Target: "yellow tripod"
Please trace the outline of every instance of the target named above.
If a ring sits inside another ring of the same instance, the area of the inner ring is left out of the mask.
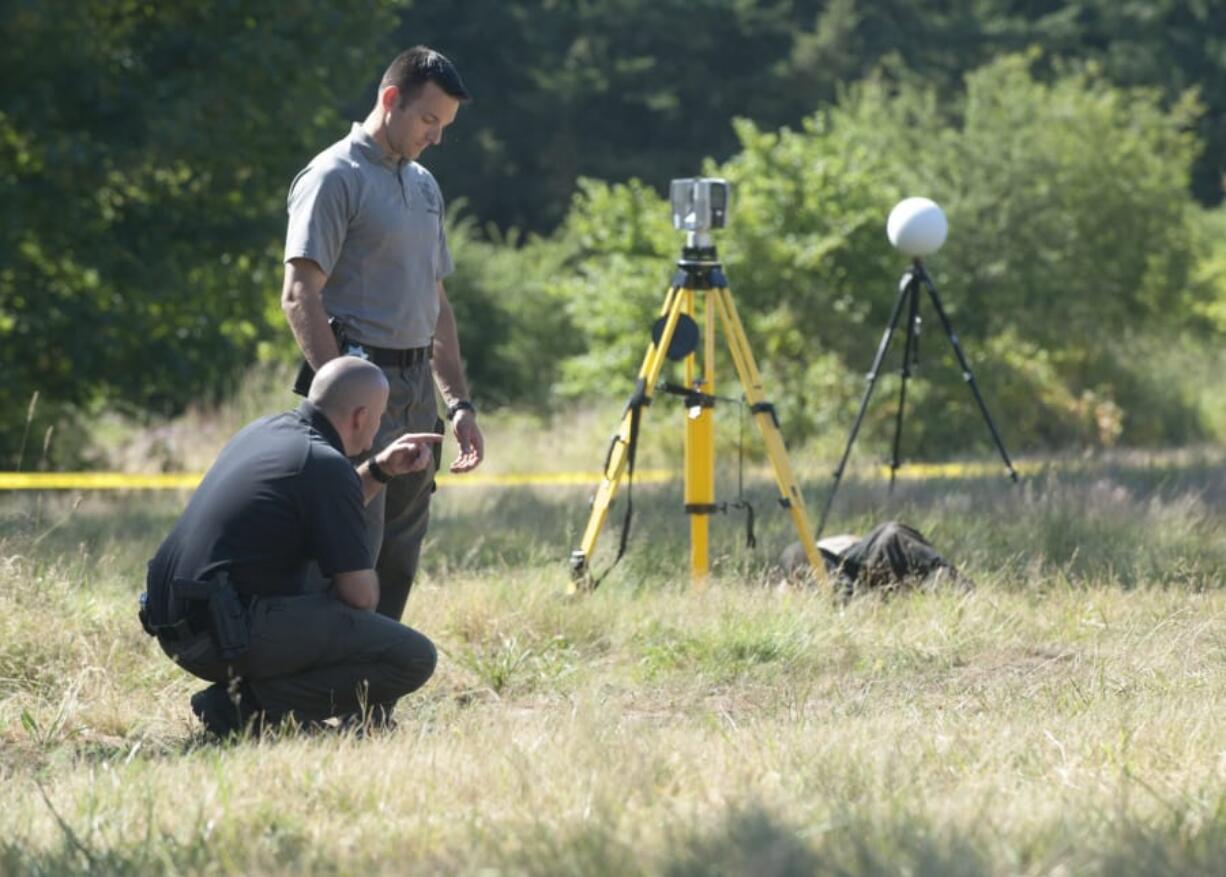
[[[815,571],[823,568],[802,497],[792,472],[773,405],[766,400],[759,373],[714,246],[708,233],[691,231],[664,302],[653,340],[646,351],[633,392],[612,442],[580,546],[570,556],[574,590],[592,585],[587,566],[612,502],[627,471],[632,471],[642,411],[650,404],[666,358],[683,359],[689,414],[686,421],[684,448],[685,464],[684,503],[691,522],[691,569],[695,590],[703,587],[709,571],[709,516],[720,509],[715,505],[714,376],[716,324],[721,325],[746,400],[761,431],[783,506],[788,510],[807,557]],[[700,292],[705,293],[702,339],[702,371],[698,372],[696,304]],[[618,558],[625,549],[625,530]]]

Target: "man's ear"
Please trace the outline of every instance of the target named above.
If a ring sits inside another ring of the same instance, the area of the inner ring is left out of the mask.
[[[361,435],[370,412],[368,406],[358,406],[353,411],[351,415],[351,427],[355,435]]]
[[[400,91],[398,87],[394,85],[388,85],[381,88],[379,94],[379,102],[380,106],[385,112],[389,112],[396,108],[398,104],[400,95]]]

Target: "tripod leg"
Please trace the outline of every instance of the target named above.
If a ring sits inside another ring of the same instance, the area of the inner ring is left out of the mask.
[[[595,494],[590,515],[579,548],[571,553],[572,586],[586,575],[588,561],[594,552],[595,544],[628,463],[632,433],[642,408],[650,404],[652,391],[657,381],[682,312],[685,296],[679,287],[670,287],[661,313],[667,317],[659,342],[650,342],[639,371],[635,391],[627,404],[619,428],[612,441],[604,467],[602,480]]]
[[[1014,483],[1019,482],[1019,476],[1013,465],[978,387],[976,381],[950,321],[944,309],[936,289],[921,264],[917,264],[918,277],[923,281],[946,334],[950,341],[959,363],[964,381],[968,384],[1004,463],[1009,476]]]
[[[860,402],[859,409],[842,455],[834,474],[834,479],[823,510],[815,536],[819,539],[824,530],[847,463],[855,440],[860,429],[885,356],[896,327],[908,294],[909,285],[904,282],[901,286],[887,326],[884,332],[866,378],[866,386]]]
[[[685,470],[684,498],[685,508],[690,520],[692,585],[697,590],[704,586],[709,570],[709,548],[710,518],[715,504],[715,456],[714,413],[712,408],[705,406],[686,412],[684,448]],[[707,295],[705,302],[702,373],[698,372],[697,354],[691,353],[685,360],[685,386],[707,396],[714,395],[715,302]],[[695,292],[687,289],[684,312],[693,317]]]
[[[910,303],[906,341],[904,349],[902,367],[900,371],[901,380],[899,402],[897,412],[891,462],[889,490],[891,494],[894,488],[896,473],[900,465],[900,450],[908,380],[911,374],[911,367],[916,354],[919,298],[918,281],[913,273],[905,288],[909,291]]]
[[[780,495],[780,503],[788,509],[806,556],[816,573],[825,569],[815,543],[802,496],[791,469],[773,406],[764,397],[761,378],[728,287],[710,289],[709,294],[717,304],[726,333],[730,352],[747,401],[762,433]]]

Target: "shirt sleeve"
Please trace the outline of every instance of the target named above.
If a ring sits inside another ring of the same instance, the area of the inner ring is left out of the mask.
[[[330,577],[338,573],[369,569],[373,567],[364,515],[364,506],[360,480],[355,469],[343,458],[313,461],[304,482],[307,486],[307,493],[304,499],[308,524],[308,552],[313,555],[324,575]]]
[[[344,242],[351,212],[351,198],[343,168],[334,167],[324,168],[311,165],[298,174],[291,186],[287,201],[289,215],[284,258],[286,262],[296,258],[308,258],[317,263],[326,275],[331,275]]]

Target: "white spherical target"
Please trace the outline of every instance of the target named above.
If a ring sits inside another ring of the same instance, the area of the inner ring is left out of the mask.
[[[901,201],[892,210],[887,221],[887,235],[892,245],[909,256],[922,257],[937,252],[945,241],[948,233],[948,224],[942,209],[930,199],[921,197],[910,197]]]

